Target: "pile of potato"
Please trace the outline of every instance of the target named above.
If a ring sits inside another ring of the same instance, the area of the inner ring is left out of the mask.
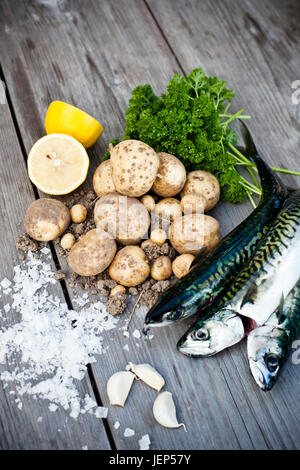
[[[109,268],[109,276],[121,286],[131,287],[141,284],[150,276],[156,280],[167,280],[173,273],[179,278],[187,274],[196,254],[205,247],[210,251],[220,240],[220,227],[218,221],[204,213],[212,209],[218,202],[220,195],[220,188],[217,180],[212,174],[198,170],[187,174],[184,165],[175,156],[164,153],[157,153],[145,143],[135,140],[126,140],[110,148],[111,158],[98,166],[93,177],[93,189],[99,197],[94,208],[94,217],[96,228],[86,233],[77,243],[71,233],[66,233],[61,239],[61,244],[64,249],[69,251],[69,266],[80,276],[94,276]],[[28,208],[24,223],[26,231],[32,238],[42,241],[54,240],[65,232],[71,220],[76,223],[82,222],[86,216],[86,209],[79,203],[69,211],[61,201],[45,198],[36,201]],[[168,256],[161,256],[154,260],[151,266],[144,250],[147,245],[163,245],[169,239],[172,246],[179,254],[172,263]]]

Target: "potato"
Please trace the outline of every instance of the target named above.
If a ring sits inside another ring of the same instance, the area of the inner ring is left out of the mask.
[[[158,245],[160,245],[164,244],[167,238],[167,233],[162,229],[158,228],[151,231],[150,238],[152,242]]]
[[[111,162],[113,171],[112,175],[114,184],[117,191],[123,195],[132,196],[141,196],[148,192],[151,188],[156,177],[159,166],[159,158],[154,150],[146,144],[137,140],[127,140],[121,142],[114,147],[110,146]]]
[[[172,269],[175,276],[180,279],[188,273],[190,269],[191,265],[194,260],[195,256],[191,254],[185,253],[187,254],[178,255],[180,256],[176,257],[172,264]]]
[[[182,197],[180,204],[182,210],[184,214],[185,215],[191,213],[204,213],[204,208],[206,205],[206,199],[202,196],[199,195],[195,193],[191,193],[190,195],[189,193]]]
[[[155,205],[155,201],[153,197],[150,195],[144,195],[141,199],[142,204],[145,206],[148,211],[149,212],[150,212],[154,209]]]
[[[116,296],[114,295],[125,294],[126,292],[126,288],[122,285],[119,284],[117,285],[113,288],[111,289],[110,294],[111,297]]]
[[[181,197],[183,197],[187,194],[196,194],[205,198],[205,203],[204,210],[205,212],[210,210],[216,205],[219,200],[220,196],[220,186],[218,181],[215,176],[208,172],[200,170],[197,170],[192,172],[188,173],[185,185],[181,193]]]
[[[178,217],[182,216],[182,212],[181,208],[180,203],[177,199],[173,198],[164,198],[159,201],[155,206],[154,211],[155,214],[163,218],[164,219],[169,220],[172,222]]]
[[[161,256],[154,260],[154,261],[151,268],[151,277],[154,279],[159,281],[168,279],[172,274],[172,264],[170,258],[167,256]]]
[[[61,247],[65,250],[70,250],[75,243],[75,236],[71,233],[66,233],[61,239],[60,243]]]
[[[151,239],[147,239],[145,240],[141,243],[141,247],[143,250],[148,247],[152,246],[156,246],[156,242],[155,244]]]
[[[138,244],[147,232],[150,224],[150,217],[146,208],[138,199],[120,195],[115,192],[101,197],[97,202],[94,209],[94,217],[97,228],[99,227],[108,232],[120,243],[124,245]]]
[[[186,171],[184,166],[180,160],[176,157],[172,155],[167,153],[162,152],[157,154],[160,162],[157,175],[152,187],[153,191],[160,196],[165,197],[169,197],[177,195],[183,188],[186,180]]]
[[[24,220],[24,227],[29,236],[38,241],[49,241],[54,240],[64,232],[70,223],[70,213],[67,207],[61,202],[55,199],[47,198],[42,198],[31,203],[26,212]]]
[[[112,279],[123,286],[132,287],[140,284],[146,280],[150,273],[150,268],[148,260],[144,252],[140,247],[134,246],[126,246],[118,252],[109,268],[109,274]]]
[[[82,276],[94,276],[104,271],[111,263],[116,253],[116,242],[109,234],[98,228],[97,229],[93,229],[88,232],[73,246],[69,254],[68,260],[69,264],[73,271]]]
[[[181,254],[185,253],[196,254],[201,249],[205,247],[208,252],[220,241],[220,226],[217,220],[209,216],[201,214],[188,214],[176,219],[170,227],[169,234],[171,244]]]
[[[70,214],[72,222],[77,223],[81,223],[85,221],[87,215],[87,211],[86,207],[81,204],[76,204],[70,208]]]
[[[106,160],[99,165],[96,170],[93,177],[93,187],[96,194],[100,197],[106,194],[111,193],[116,191],[113,181],[112,176],[112,168],[110,160]]]

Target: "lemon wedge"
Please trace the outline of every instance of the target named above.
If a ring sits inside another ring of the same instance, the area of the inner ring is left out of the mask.
[[[38,140],[33,146],[29,154],[27,163],[29,177],[33,184],[46,194],[57,195],[67,194],[73,191],[85,181],[89,166],[89,158],[85,149],[82,144],[72,137],[64,134],[49,134]]]
[[[46,134],[59,133],[70,135],[80,142],[85,148],[91,147],[97,140],[103,132],[103,128],[99,122],[88,114],[81,110],[67,103],[59,101],[53,101],[49,106],[46,114],[45,123]]]

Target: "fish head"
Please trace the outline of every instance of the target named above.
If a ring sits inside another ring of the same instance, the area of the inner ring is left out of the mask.
[[[230,310],[225,309],[220,311],[211,317],[207,316],[193,325],[179,341],[176,348],[182,353],[188,356],[195,357],[206,357],[214,355],[223,350],[237,343],[244,337],[245,331],[242,319],[234,312]]]
[[[249,334],[247,342],[247,351],[250,369],[252,375],[260,388],[265,391],[271,390],[278,377],[280,371],[288,352],[288,337],[284,330],[273,325],[265,325],[255,329]]]
[[[162,296],[156,303],[148,312],[145,318],[145,328],[154,327],[164,326],[175,322],[180,319],[181,320],[187,316],[191,315],[197,311],[197,307],[195,303],[189,302],[184,302],[184,300],[178,297],[177,297],[174,292],[174,296],[170,298],[166,298],[166,296]]]

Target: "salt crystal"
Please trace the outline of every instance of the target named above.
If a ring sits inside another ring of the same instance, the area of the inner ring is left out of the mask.
[[[44,254],[46,255],[50,253],[50,249],[46,247],[43,247],[40,251]]]
[[[19,402],[17,406],[19,407],[17,408],[21,410],[23,406],[24,405],[20,402],[20,404]]]
[[[135,331],[134,329],[133,336],[138,339],[141,337],[140,331],[136,329]]]
[[[148,434],[147,434],[143,436],[142,437],[139,441],[138,441],[140,449],[141,450],[149,450],[151,442]]]
[[[108,408],[104,407],[100,407],[100,406],[95,410],[95,414],[96,418],[107,418],[108,412]]]
[[[86,445],[84,446],[82,446],[82,450],[88,450],[88,446]]]
[[[123,331],[123,336],[127,338],[129,337],[129,332],[126,330]]]
[[[124,432],[124,437],[130,437],[134,435],[135,433],[135,431],[129,428],[126,428]]]
[[[49,408],[49,409],[51,412],[55,412],[58,408],[58,406],[56,404],[52,403],[51,403],[48,408]]]
[[[40,416],[37,418],[37,422],[42,422],[43,421],[43,417]]]
[[[26,260],[20,264],[14,267],[12,283],[6,278],[1,281],[0,286],[7,290],[11,286],[11,302],[10,306],[16,314],[15,318],[19,318],[18,322],[7,327],[2,327],[0,338],[0,361],[1,367],[0,380],[5,388],[9,382],[13,382],[18,395],[28,394],[39,399],[46,399],[53,403],[49,407],[60,406],[69,412],[70,416],[76,419],[82,411],[87,412],[98,404],[88,396],[82,397],[79,390],[78,381],[83,379],[87,371],[86,364],[96,362],[96,354],[102,354],[107,347],[103,347],[104,333],[116,327],[118,319],[107,312],[105,306],[100,302],[83,307],[78,310],[69,310],[65,302],[60,298],[49,292],[48,286],[55,283],[54,274],[50,263],[34,257],[33,253],[28,253]],[[9,370],[5,369],[9,363]]]
[[[5,312],[8,313],[9,312],[11,307],[10,306],[9,304],[5,304],[7,305],[3,305],[5,306],[3,307]]]
[[[120,427],[120,424],[117,420],[114,424],[114,428],[117,429]]]
[[[97,406],[97,404],[87,393],[85,396],[84,410],[87,411]]]
[[[10,287],[11,283],[11,281],[10,281],[6,278],[5,278],[1,281],[0,285],[1,285],[3,289],[8,289],[6,288]]]
[[[127,343],[126,345],[123,346],[123,349],[127,351],[129,351],[129,347]]]

